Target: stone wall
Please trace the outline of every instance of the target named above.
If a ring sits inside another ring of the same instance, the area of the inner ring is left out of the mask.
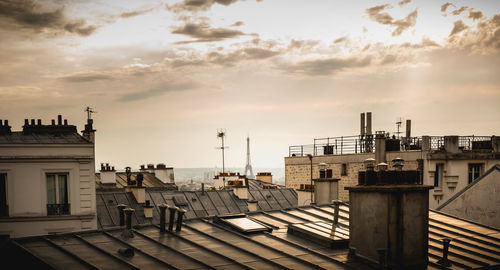
[[[313,179],[319,178],[319,171],[318,164],[323,163],[327,164],[326,169],[332,169],[332,178],[336,178],[340,179],[339,183],[339,199],[343,201],[349,201],[349,193],[344,187],[357,185],[358,181],[358,172],[364,169],[364,161],[368,158],[374,158],[374,153],[368,153],[364,154],[357,154],[335,155],[317,156],[313,157]],[[311,176],[311,164],[308,157],[285,157],[285,184],[287,188],[299,189],[300,184],[310,184]],[[404,152],[387,152],[386,159],[388,164],[392,165],[390,161],[399,156],[405,160],[405,170],[416,170],[418,166],[417,160],[421,157],[421,151],[406,151]],[[347,175],[341,175],[343,163],[347,165]]]

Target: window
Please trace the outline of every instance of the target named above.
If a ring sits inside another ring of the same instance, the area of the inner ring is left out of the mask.
[[[440,187],[442,186],[443,172],[443,164],[436,164],[436,166],[434,174],[434,187]]]
[[[347,164],[345,163],[343,163],[341,169],[341,175],[343,176],[347,176]]]
[[[8,212],[7,195],[7,174],[3,173],[0,173],[0,216],[8,216]]]
[[[469,164],[468,169],[468,182],[469,184],[476,180],[481,175],[483,164]]]
[[[328,169],[326,170],[321,170],[319,171],[320,175],[320,178],[332,178],[332,169]]]
[[[68,174],[60,173],[46,175],[47,185],[47,215],[62,215],[69,214],[68,191]]]

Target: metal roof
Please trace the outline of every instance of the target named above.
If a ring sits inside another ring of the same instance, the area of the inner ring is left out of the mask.
[[[119,225],[117,204],[123,204],[127,205],[135,210],[133,217],[133,224],[159,224],[159,210],[158,206],[165,203],[169,205],[174,205],[186,210],[186,218],[189,219],[219,215],[243,213],[248,212],[247,200],[240,199],[230,190],[188,191],[167,190],[162,188],[146,188],[146,200],[149,200],[153,207],[153,219],[148,219],[144,218],[143,205],[137,203],[132,193],[127,192],[123,189],[102,190],[97,190],[96,198],[98,219],[100,228],[105,228],[114,227]],[[297,193],[292,189],[271,189],[267,190],[249,190],[248,199],[258,201],[258,210],[268,211],[271,210],[297,207]],[[187,205],[180,205],[173,200],[176,195],[186,199]]]
[[[11,245],[19,250],[18,255],[24,254],[28,259],[22,261],[25,265],[31,261],[38,266],[50,266],[57,269],[62,269],[71,266],[71,269],[154,269],[158,268],[173,269],[351,269],[368,269],[368,265],[348,260],[346,248],[330,248],[288,232],[287,227],[291,224],[303,223],[311,231],[324,229],[319,226],[307,225],[313,223],[323,223],[326,227],[331,226],[333,209],[332,205],[321,205],[250,213],[246,216],[273,228],[272,232],[263,231],[246,234],[216,222],[217,218],[198,218],[186,220],[180,232],[170,231],[161,233],[157,225],[134,226],[132,239],[122,236],[122,229],[118,228],[107,230],[15,239],[11,241]],[[452,237],[448,258],[452,261],[451,269],[487,268],[500,265],[500,231],[479,225],[434,211],[429,211],[429,269],[448,269],[436,264],[441,255],[441,237]],[[348,208],[342,205],[340,219],[341,224],[348,224]],[[129,257],[120,254],[119,249],[131,248],[136,255]]]
[[[100,180],[101,174],[97,172],[95,178],[96,184],[96,189],[102,189],[125,188],[127,185],[127,177],[125,172],[117,172],[115,178],[117,183],[113,184],[102,184]],[[159,179],[152,173],[146,172],[141,172],[143,175],[143,183],[142,183],[144,187],[159,187],[171,190],[177,190],[177,186],[172,183],[164,183]],[[131,172],[131,180],[136,180],[138,172]]]
[[[93,144],[90,142],[78,133],[57,133],[27,134],[23,134],[23,132],[13,132],[10,134],[4,134],[0,135],[0,144]]]

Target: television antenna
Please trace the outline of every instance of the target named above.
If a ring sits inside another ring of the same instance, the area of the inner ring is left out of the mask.
[[[95,111],[90,107],[88,105],[84,111],[87,112],[88,120],[91,120],[92,119],[91,115],[92,117],[92,113],[97,113],[97,111]]]
[[[221,147],[217,147],[217,149],[220,149],[222,153],[222,168],[223,184],[225,188],[225,149],[229,148],[229,147],[224,145],[224,139],[226,135],[226,133],[225,129],[218,129],[217,132],[217,138],[220,138],[221,140]]]
[[[397,139],[401,138],[400,137],[401,132],[402,133],[400,130],[403,120],[403,118],[399,117],[397,120],[396,124],[397,126],[397,130],[396,135],[397,133]]]

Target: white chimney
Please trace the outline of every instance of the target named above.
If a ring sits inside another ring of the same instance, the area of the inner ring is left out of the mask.
[[[156,178],[160,179],[163,183],[175,183],[174,175],[174,171],[172,167],[166,167],[166,165],[162,163],[158,164],[157,164],[156,169],[154,169],[154,173]]]
[[[234,194],[240,199],[248,199],[248,187],[246,186],[232,186]]]
[[[101,163],[100,178],[102,184],[115,184],[116,182],[116,172],[114,168],[114,166],[109,166],[109,163],[103,164],[105,163]]]

